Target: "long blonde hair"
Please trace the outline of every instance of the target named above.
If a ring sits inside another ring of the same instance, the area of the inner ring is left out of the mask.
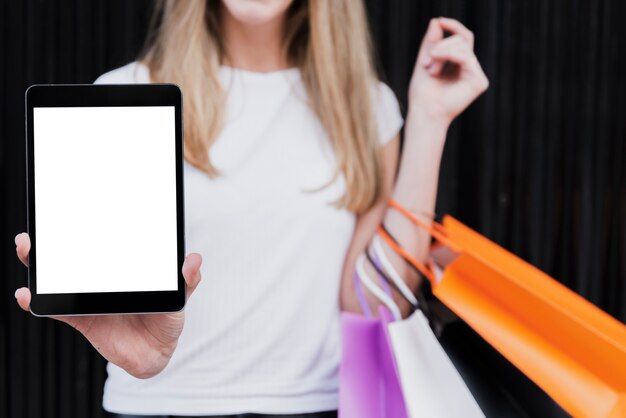
[[[311,107],[322,123],[331,141],[338,162],[337,173],[344,173],[347,192],[337,204],[358,213],[371,208],[382,195],[382,174],[377,129],[371,96],[374,90],[376,78],[371,51],[371,45],[363,1],[345,0],[294,0],[287,13],[284,36],[284,52],[287,62],[299,67]],[[142,61],[149,67],[152,81],[177,83],[184,92],[185,156],[188,162],[212,176],[219,175],[209,158],[209,151],[221,129],[225,95],[218,76],[219,67],[226,53],[220,34],[220,5],[218,0],[162,0],[157,5]]]

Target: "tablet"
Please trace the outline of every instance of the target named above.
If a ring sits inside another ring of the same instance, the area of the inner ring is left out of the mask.
[[[185,288],[182,267],[184,256],[183,137],[181,93],[177,86],[166,84],[144,85],[34,85],[26,91],[27,196],[27,230],[31,240],[28,274],[32,313],[39,316],[171,312],[183,309],[185,301]]]

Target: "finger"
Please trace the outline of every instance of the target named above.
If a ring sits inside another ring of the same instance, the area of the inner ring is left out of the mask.
[[[464,38],[470,45],[473,50],[474,44],[474,35],[472,31],[471,31],[460,22],[458,20],[444,17],[440,17],[439,19],[440,26],[445,30],[454,34],[457,34]]]
[[[431,59],[431,63],[426,68],[431,75],[437,76],[441,74],[446,63],[447,62],[437,59],[433,52],[447,50],[451,48],[466,49],[471,54],[471,50],[467,42],[464,38],[458,35],[453,35],[453,36],[439,40],[432,45],[429,55]]]
[[[428,66],[430,58],[429,55],[430,50],[434,44],[442,39],[444,34],[441,26],[436,18],[430,19],[430,21],[420,47],[418,58],[417,62],[423,61],[424,66]]]
[[[472,51],[464,47],[460,47],[456,45],[451,45],[446,47],[436,49],[431,52],[431,57],[432,55],[434,61],[442,62],[449,61],[462,67],[468,66],[478,61]]]
[[[441,53],[436,53],[432,54],[433,60],[433,65],[428,70],[429,74],[436,77],[445,76],[450,76],[454,77],[461,70],[465,70],[471,57],[466,57],[466,55],[463,51],[455,50],[448,51],[445,51]]]
[[[472,83],[478,91],[483,92],[488,88],[489,84],[488,80],[482,69],[478,60],[473,53],[469,53],[463,49],[459,49],[451,48],[449,51],[433,52],[433,59],[442,62],[450,62],[459,66],[467,80],[472,80]]]
[[[427,70],[429,74],[433,76],[437,76],[440,75],[446,62],[445,60],[436,59],[431,55],[430,65],[426,67]]]
[[[200,254],[194,253],[190,253],[185,259],[182,269],[182,273],[186,283],[187,289],[186,295],[188,299],[194,291],[199,283],[201,279],[200,269],[202,262],[202,258]]]
[[[466,50],[471,53],[473,52],[467,41],[459,35],[454,35],[447,38],[445,38],[435,43],[431,49],[430,53],[440,50],[450,48],[461,48]]]
[[[15,236],[16,252],[18,257],[22,263],[26,266],[28,266],[28,254],[30,250],[31,246],[30,238],[27,233],[23,232]]]
[[[18,288],[15,293],[15,297],[19,306],[25,311],[29,311],[29,307],[31,299],[31,294],[28,288],[24,287],[20,288]]]

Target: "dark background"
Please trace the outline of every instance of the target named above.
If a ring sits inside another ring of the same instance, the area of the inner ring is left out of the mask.
[[[367,6],[383,75],[406,108],[406,91],[420,39],[430,17],[444,15],[458,18],[476,33],[476,51],[492,86],[451,128],[442,167],[438,211],[453,215],[545,271],[621,320],[626,320],[626,149],[625,145],[626,115],[626,3],[620,0],[590,1],[560,0],[505,0],[471,1],[456,0],[382,1],[368,0]],[[147,0],[40,0],[0,1],[0,417],[102,417],[101,400],[105,363],[85,341],[68,326],[20,312],[13,298],[14,289],[27,283],[25,270],[15,258],[13,236],[25,230],[24,139],[24,90],[32,83],[89,83],[104,72],[133,60],[143,43],[152,2]]]

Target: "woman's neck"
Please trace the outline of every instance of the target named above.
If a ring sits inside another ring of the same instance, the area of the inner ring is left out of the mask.
[[[284,21],[283,17],[270,22],[258,25],[243,24],[232,17],[224,7],[222,13],[222,30],[226,52],[223,64],[232,67],[257,72],[269,72],[286,69],[289,65],[283,54],[283,27]]]

